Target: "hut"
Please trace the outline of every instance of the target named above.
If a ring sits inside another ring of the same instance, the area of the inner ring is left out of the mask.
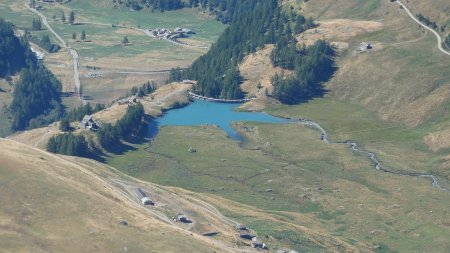
[[[239,237],[247,240],[251,240],[256,237],[248,231],[243,232],[245,231],[239,233]]]
[[[81,124],[84,129],[88,129],[92,131],[96,131],[99,127],[99,125],[93,120],[93,116],[91,115],[85,115],[82,120],[81,123]]]
[[[252,240],[251,245],[253,248],[262,249],[267,249],[267,247],[264,242],[263,244],[257,237],[253,237]]]
[[[359,48],[355,51],[361,52],[365,52],[369,50],[373,49],[373,45],[371,43],[367,42],[361,42]]]
[[[236,230],[242,230],[240,231],[247,230],[249,229],[245,226],[241,224],[238,224],[235,226]]]
[[[176,221],[178,221],[184,223],[190,223],[193,222],[189,219],[188,218],[186,215],[178,215],[176,219]]]
[[[154,202],[148,198],[148,197],[142,189],[138,188],[137,189],[136,187],[135,192],[137,196],[141,201],[142,204],[145,205],[154,205]]]

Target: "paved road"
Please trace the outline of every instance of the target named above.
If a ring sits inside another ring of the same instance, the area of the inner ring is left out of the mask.
[[[442,44],[442,39],[438,32],[427,26],[418,20],[415,16],[403,3],[398,0],[397,1],[397,2],[414,21],[426,29],[432,32],[436,37],[438,41],[438,49],[445,54],[449,56],[450,56],[450,52],[446,51],[443,47]]]
[[[31,11],[39,15],[42,20],[43,23],[46,27],[57,39],[64,48],[69,52],[72,57],[73,61],[73,76],[76,88],[76,93],[78,94],[82,104],[86,104],[86,102],[81,93],[81,83],[79,77],[79,70],[78,72],[79,64],[79,56],[76,50],[67,45],[67,44],[61,36],[53,30],[53,29],[49,24],[46,17],[41,13],[35,9],[31,8],[27,3],[26,7]]]

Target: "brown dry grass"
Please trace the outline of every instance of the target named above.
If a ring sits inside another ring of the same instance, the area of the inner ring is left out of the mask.
[[[439,131],[431,133],[430,133],[424,138],[424,142],[426,143],[428,147],[434,151],[438,151],[439,149],[446,148],[450,147],[450,129],[446,129],[446,130]]]
[[[47,143],[50,138],[61,133],[63,133],[59,130],[58,125],[58,123],[54,123],[49,126],[35,129],[17,133],[8,137],[8,139],[9,139],[35,147],[45,150],[46,148]]]
[[[0,242],[3,250],[14,252],[120,252],[124,251],[141,252],[187,252],[236,251],[237,247],[225,240],[220,242],[191,233],[185,229],[161,221],[150,213],[111,180],[120,180],[114,170],[92,161],[75,158],[59,157],[10,140],[0,139],[0,150],[2,182],[0,186],[2,193],[0,209]],[[182,206],[184,196],[174,196]],[[227,226],[221,221],[216,219],[215,223],[220,227]],[[125,220],[130,224],[126,226],[119,224],[119,220]],[[206,210],[198,208],[199,215],[207,214]],[[133,185],[132,179],[126,180]]]
[[[131,35],[142,36],[142,32],[141,32],[137,30],[131,29],[120,28],[116,30],[115,29],[114,33],[122,35]]]
[[[369,13],[364,14],[368,9],[369,0],[365,3],[360,1],[350,0],[338,2],[331,0],[316,0],[302,4],[302,8],[306,15],[320,17],[318,27],[304,33],[300,38],[310,43],[314,40],[322,38],[340,43],[344,50],[348,45],[348,49],[341,51],[338,60],[338,70],[333,79],[325,86],[329,91],[327,96],[334,99],[360,104],[372,111],[385,120],[401,122],[411,127],[417,126],[443,112],[442,107],[449,101],[449,83],[445,79],[446,74],[445,70],[450,64],[449,60],[436,50],[435,38],[428,34],[425,38],[421,31],[397,5],[388,1],[380,1],[378,6]],[[375,50],[367,54],[354,54],[355,50],[361,41],[373,42]],[[339,19],[348,16],[360,19],[364,17],[366,21],[359,20]]]
[[[120,69],[127,69],[131,70],[138,69],[161,70],[165,70],[173,68],[174,66],[187,67],[192,61],[192,59],[188,57],[183,61],[177,59],[169,60],[156,60],[159,59],[164,59],[168,56],[165,54],[155,50],[132,57],[127,57],[127,61],[124,61],[123,57],[118,57],[98,58],[93,61],[87,64],[92,65],[107,69],[113,66]],[[179,50],[185,50],[185,48],[180,48]]]
[[[243,91],[247,93],[249,97],[255,96],[257,99],[241,106],[241,109],[248,110],[263,110],[268,106],[272,106],[278,104],[276,101],[265,96],[266,88],[270,95],[273,89],[270,80],[273,75],[283,73],[290,74],[290,72],[272,65],[270,59],[270,54],[273,49],[273,45],[268,45],[263,49],[246,57],[239,66],[240,72],[244,79],[244,81],[241,87]],[[383,23],[372,21],[362,21],[346,19],[333,19],[329,20],[318,21],[319,27],[307,31],[297,37],[299,44],[312,45],[316,40],[325,39],[331,42],[338,50],[341,53],[349,49],[349,43],[354,37],[377,31],[383,28]],[[376,43],[374,47],[378,50],[382,49],[381,43]],[[261,84],[261,89],[256,88],[258,84]]]
[[[44,59],[44,62],[46,66],[60,81],[62,85],[62,92],[75,92],[75,85],[73,77],[73,67],[72,58],[66,50],[62,49],[56,53],[47,53]]]
[[[94,120],[99,121],[105,123],[109,123],[113,124],[122,118],[125,114],[127,109],[127,105],[125,104],[123,105],[115,104],[110,107],[103,110],[94,114],[93,116]]]
[[[276,74],[281,74],[283,71],[281,68],[273,66],[270,59],[270,55],[274,47],[273,45],[269,45],[265,47],[265,48],[245,57],[243,61],[239,66],[239,70],[244,80],[241,86],[242,90],[248,94],[248,96],[263,96],[266,88],[271,94],[273,89],[272,85],[270,81],[271,77]],[[260,89],[257,88],[258,82],[263,87]],[[287,75],[289,71],[285,71]]]
[[[354,37],[364,34],[374,32],[379,30],[383,28],[383,23],[375,21],[354,20],[348,19],[331,19],[329,20],[321,20],[317,22],[318,27],[308,30],[301,34],[297,38],[299,43],[303,43],[307,45],[313,44],[316,40],[323,39],[337,44],[342,51],[348,48],[348,41]]]
[[[192,88],[192,84],[174,83],[170,83],[172,84],[163,85],[153,93],[147,96],[140,100],[147,114],[156,117],[160,116],[164,111],[173,107],[180,106],[189,103],[189,99],[186,92]]]

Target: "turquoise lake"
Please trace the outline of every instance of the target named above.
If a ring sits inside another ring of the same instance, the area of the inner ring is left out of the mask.
[[[230,138],[242,141],[242,137],[237,134],[235,130],[231,126],[231,122],[246,121],[272,123],[288,123],[290,120],[272,116],[266,113],[260,112],[240,112],[233,110],[241,104],[235,103],[217,103],[198,100],[184,107],[167,111],[163,116],[156,119],[149,124],[149,137],[152,138],[157,134],[160,126],[196,126],[209,124],[218,126],[226,132]]]

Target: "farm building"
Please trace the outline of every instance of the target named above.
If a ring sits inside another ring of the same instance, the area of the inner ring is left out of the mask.
[[[356,51],[359,52],[365,52],[369,50],[373,49],[373,45],[371,43],[367,42],[362,42]]]
[[[171,31],[170,29],[162,28],[157,28],[153,30],[152,29],[152,34],[158,38],[163,39],[161,38],[171,39],[173,40],[174,39],[182,37],[186,37],[190,34],[194,34],[196,33],[191,30],[186,28],[180,28],[178,27],[174,29],[176,30]]]
[[[154,202],[148,198],[148,197],[142,189],[138,188],[137,189],[136,187],[135,192],[137,196],[141,201],[142,204],[145,205],[154,205]]]
[[[84,129],[88,129],[92,131],[96,131],[99,127],[99,125],[93,120],[93,116],[91,115],[85,115],[82,120],[81,123],[81,124]]]
[[[264,242],[263,244],[257,237],[253,237],[252,240],[251,244],[253,248],[262,249],[267,249],[267,247]]]

